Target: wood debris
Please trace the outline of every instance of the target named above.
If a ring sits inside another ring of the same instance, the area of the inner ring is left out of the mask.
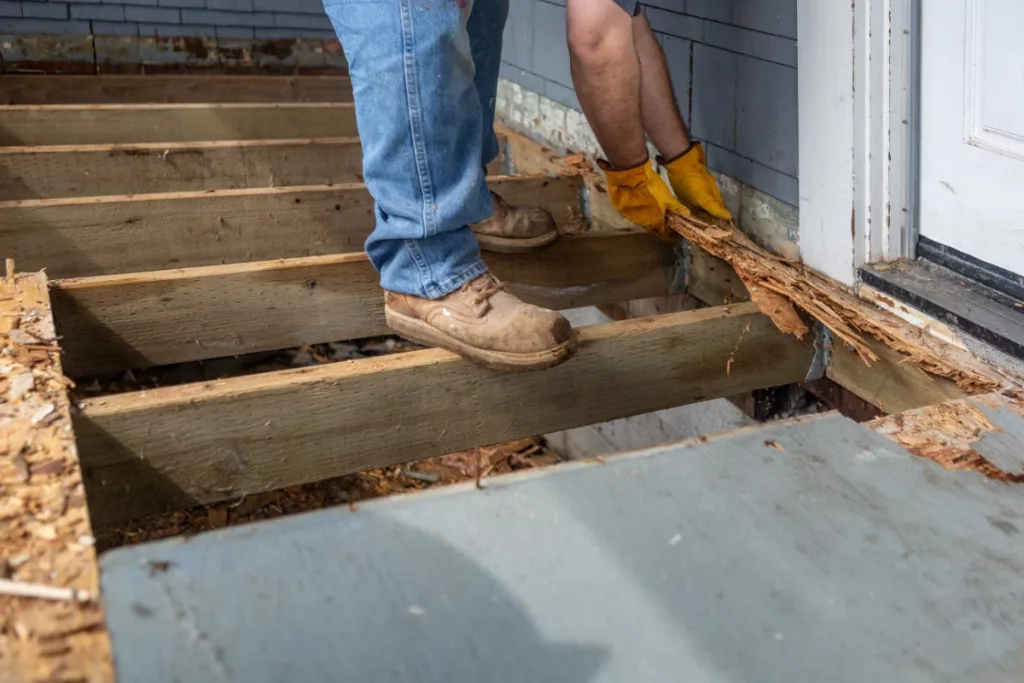
[[[1024,417],[1024,404],[1017,400],[1013,392],[974,397],[970,400],[951,401],[877,419],[865,425],[918,456],[929,459],[947,469],[976,471],[990,478],[1007,483],[1024,483],[1024,475],[1004,472],[977,451],[978,444],[986,435],[1000,431],[972,401],[996,408],[1002,407]]]
[[[16,275],[10,262],[4,279],[0,281],[0,520],[0,681],[113,680],[109,649],[100,606],[92,601],[98,586],[95,551],[70,420],[69,382],[62,374],[58,353],[51,341],[55,336],[44,274]]]
[[[837,338],[854,349],[863,362],[869,366],[879,360],[866,341],[865,335],[877,339],[902,355],[906,361],[928,373],[953,380],[963,390],[972,394],[993,392],[1001,388],[1003,384],[979,362],[966,352],[946,345],[889,313],[864,302],[832,281],[800,264],[777,256],[755,243],[731,223],[712,225],[696,218],[673,212],[668,215],[668,225],[692,243],[733,266],[750,291],[754,302],[784,332],[801,337],[808,332],[795,307],[802,309],[829,328]]]

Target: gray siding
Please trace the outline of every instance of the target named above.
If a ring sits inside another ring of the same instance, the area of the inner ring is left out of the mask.
[[[48,0],[0,0],[0,34],[88,34],[128,36],[256,38],[300,38],[331,39],[334,35],[320,0],[78,0],[71,2],[52,2]]]
[[[645,11],[666,53],[677,98],[694,136],[706,143],[710,167],[794,206],[798,203],[798,168],[796,0],[654,0],[645,3]],[[580,109],[572,88],[566,44],[564,0],[513,0],[505,41],[503,76],[566,106]]]

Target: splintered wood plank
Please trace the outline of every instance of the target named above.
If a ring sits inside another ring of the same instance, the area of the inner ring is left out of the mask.
[[[967,393],[988,393],[1001,387],[1005,381],[964,350],[941,342],[894,315],[863,301],[831,280],[795,262],[784,259],[762,248],[731,224],[712,225],[694,217],[671,212],[667,216],[667,225],[697,246],[732,265],[759,307],[774,320],[780,329],[800,337],[810,332],[793,307],[797,305],[834,332],[836,343],[851,347],[867,369],[880,362],[890,365],[909,364],[932,376],[951,380]],[[874,341],[897,354],[882,356],[875,351]],[[870,392],[857,394],[871,402]],[[911,405],[918,399],[908,395],[905,399]]]
[[[347,77],[337,76],[154,75],[27,75],[5,74],[0,81],[0,103],[13,105],[186,103],[333,102],[352,102],[351,80]]]
[[[877,419],[867,425],[920,457],[929,459],[948,469],[977,471],[992,479],[1013,484],[1024,484],[1024,392],[1009,390],[1004,392],[988,394],[930,405]]]
[[[579,332],[579,349],[574,359],[552,369],[530,373],[497,373],[437,349],[110,397],[85,401],[75,423],[94,517],[105,522],[229,498],[542,433],[547,433],[802,380],[814,351],[811,345],[779,333],[751,303],[582,328]]]
[[[361,251],[365,240],[376,223],[373,200],[362,183],[330,186],[263,188],[198,192],[0,202],[0,241],[6,254],[28,269],[46,268],[50,277],[77,277]],[[541,176],[490,177],[489,186],[511,203],[540,206],[551,211],[561,229],[571,225],[579,209],[579,179]]]
[[[65,280],[58,282],[52,294],[68,373],[75,377],[172,363],[386,334],[379,278],[363,252],[261,262]],[[485,255],[495,274],[508,283],[510,290],[531,303],[559,309],[653,296],[666,292],[672,265],[672,251],[646,236],[564,238],[538,255]]]
[[[0,681],[112,681],[113,675],[102,609],[97,602],[98,581],[94,543],[71,421],[67,379],[63,378],[44,274],[11,275],[0,281],[0,521],[0,555],[4,569],[3,578],[16,582],[0,590]],[[61,600],[6,595],[12,587],[35,590],[60,589],[69,595]]]
[[[350,103],[234,103],[227,104],[52,105],[34,106],[10,106],[0,109],[0,146],[16,146],[127,144],[195,141],[346,137],[357,135],[354,105]]]
[[[324,139],[235,141],[125,145],[92,145],[0,148],[0,201],[15,200],[196,191],[236,188],[263,188],[291,185],[326,185],[361,181],[362,152],[357,138],[329,138]]]

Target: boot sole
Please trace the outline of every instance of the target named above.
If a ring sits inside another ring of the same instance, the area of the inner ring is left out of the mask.
[[[385,316],[387,326],[402,337],[414,342],[428,346],[441,348],[455,353],[469,360],[495,370],[515,372],[524,372],[549,368],[568,360],[576,352],[576,342],[575,335],[569,340],[551,349],[533,353],[517,353],[494,351],[477,348],[456,339],[420,320],[393,311],[385,306]]]
[[[475,233],[480,248],[485,251],[510,254],[534,252],[545,248],[556,242],[560,234],[556,231],[552,231],[533,238],[508,238]]]

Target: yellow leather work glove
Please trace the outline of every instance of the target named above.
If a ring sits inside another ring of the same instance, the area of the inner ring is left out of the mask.
[[[679,199],[690,208],[702,210],[713,217],[725,220],[732,220],[732,215],[725,206],[718,186],[706,167],[705,151],[700,143],[694,143],[687,151],[670,161],[666,161],[659,157],[658,161],[667,171],[671,185]]]
[[[608,182],[610,199],[614,207],[628,220],[643,228],[650,233],[666,241],[674,241],[678,236],[665,223],[667,210],[673,210],[687,215],[691,214],[675,197],[654,169],[649,159],[642,164],[625,170],[614,170],[606,160],[597,161]]]

